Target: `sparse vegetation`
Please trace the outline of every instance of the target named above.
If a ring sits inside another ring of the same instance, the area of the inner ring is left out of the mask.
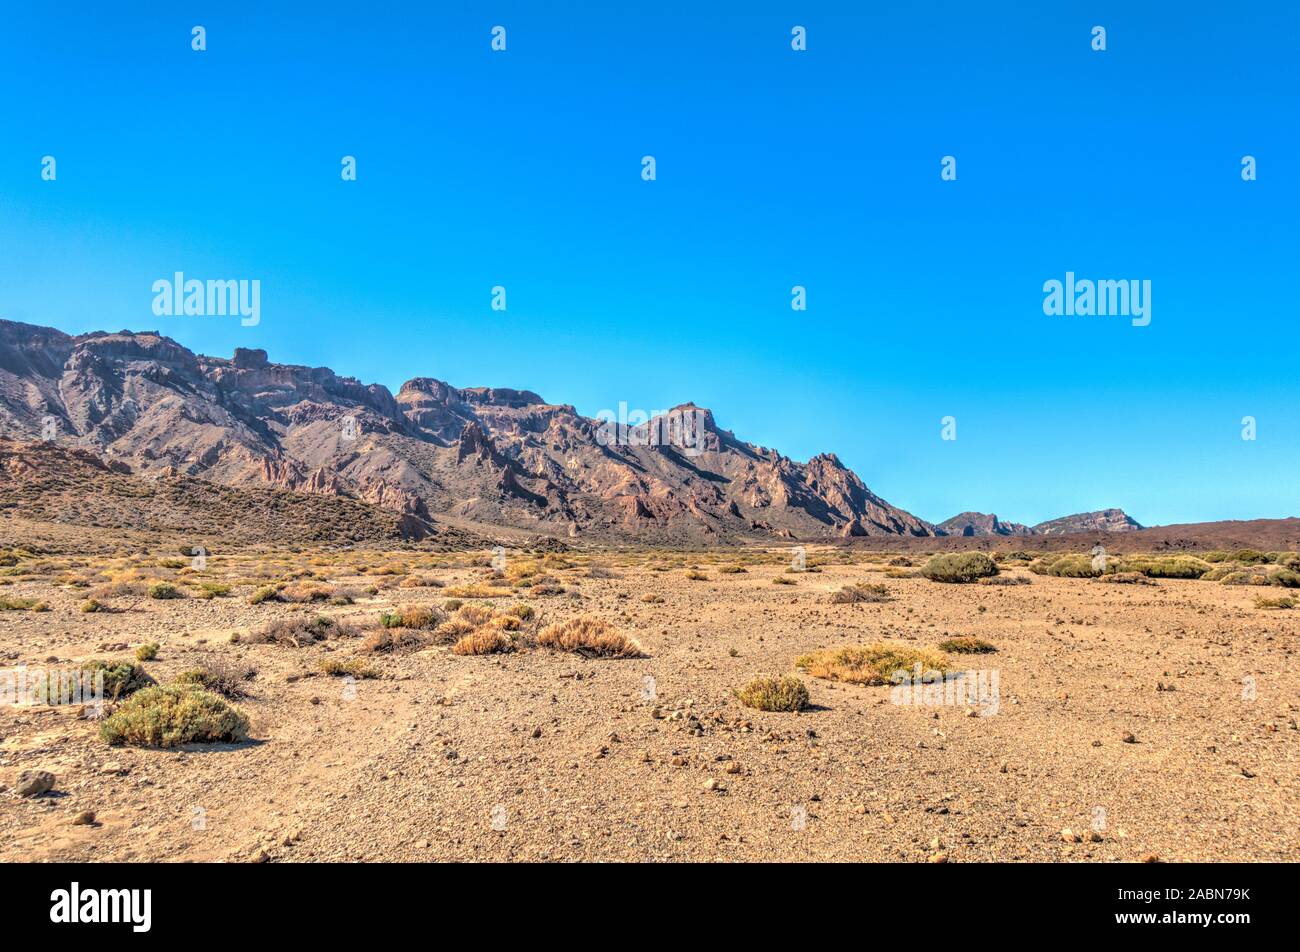
[[[863,685],[878,685],[890,683],[897,670],[911,674],[918,663],[922,672],[932,671],[944,673],[950,668],[950,660],[941,652],[904,645],[879,642],[865,645],[854,645],[825,649],[802,656],[796,660],[796,665],[807,670],[810,675],[823,679]]]
[[[883,584],[869,583],[857,583],[846,585],[830,596],[831,603],[842,604],[884,602],[890,600],[889,590]]]
[[[328,658],[321,661],[319,665],[321,671],[327,675],[337,677],[351,677],[359,679],[376,679],[380,677],[379,672],[371,668],[361,658],[341,659]]]
[[[383,628],[432,629],[443,623],[447,618],[446,613],[433,606],[403,606],[381,616],[380,622]]]
[[[313,618],[292,618],[275,620],[256,632],[231,640],[252,644],[277,644],[296,647],[330,639],[358,636],[359,632],[355,627],[326,616],[317,616]]]
[[[945,652],[959,654],[979,654],[996,652],[997,648],[989,642],[974,636],[959,636],[940,642],[938,648]]]
[[[988,555],[977,552],[962,552],[938,555],[931,558],[921,570],[921,576],[934,581],[949,583],[967,583],[974,582],[981,578],[998,575],[999,570],[997,564]]]
[[[607,621],[589,616],[583,616],[545,627],[537,636],[537,644],[544,647],[581,654],[590,657],[625,658],[643,657],[643,651],[636,641],[624,635],[614,626]]]
[[[1297,603],[1297,599],[1290,596],[1283,596],[1273,597],[1261,595],[1257,595],[1255,601],[1255,607],[1259,609],[1270,609],[1274,610],[1289,609],[1296,607]]]
[[[175,584],[165,581],[159,581],[150,585],[147,590],[148,597],[152,599],[164,600],[177,599],[184,597],[182,592]]]
[[[256,673],[254,669],[213,659],[209,659],[200,665],[181,672],[174,681],[178,684],[197,687],[213,692],[231,700],[237,700],[247,696],[246,684]]]
[[[799,678],[792,676],[781,676],[777,677],[760,677],[752,680],[743,687],[733,692],[737,700],[744,706],[770,712],[799,712],[809,705],[810,697],[808,689]]]
[[[233,742],[247,739],[249,720],[236,708],[231,707],[222,697],[200,688],[183,685],[152,686],[138,691],[106,718],[101,727],[101,737],[110,744],[129,744],[141,746],[168,747],[197,742]]]
[[[35,612],[48,611],[49,607],[46,603],[37,599],[0,597],[0,611],[31,611]]]
[[[160,646],[156,641],[139,646],[135,653],[136,660],[141,662],[150,661],[156,659]]]

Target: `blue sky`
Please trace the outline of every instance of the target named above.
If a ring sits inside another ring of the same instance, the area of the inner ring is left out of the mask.
[[[932,521],[972,508],[1025,523],[1113,504],[1147,524],[1300,515],[1300,419],[1296,404],[1300,56],[1300,13],[1292,3],[899,3],[604,4],[276,4],[30,4],[7,11],[0,57],[0,316],[74,331],[158,328],[196,351],[228,356],[236,346],[265,347],[274,360],[323,366],[395,389],[412,376],[530,389],[591,415],[622,402],[651,411],[693,399],[741,437],[799,459],[833,450],[883,497]],[[180,270],[195,278],[259,278],[263,288],[261,325],[241,328],[237,318],[153,316],[151,284]],[[1069,271],[1082,278],[1151,280],[1153,320],[1044,316],[1042,283]],[[508,51],[490,51],[490,28],[506,26]],[[1241,156],[1257,157],[1258,181],[1241,181]],[[341,181],[340,158],[357,157],[358,181]],[[790,288],[807,287],[808,311],[791,311]],[[807,27],[808,51],[789,49],[793,25]],[[940,181],[943,155],[957,157],[957,181]],[[57,181],[40,180],[41,156],[57,158]],[[658,180],[642,182],[640,158],[656,156]],[[508,310],[489,309],[492,286],[506,286]],[[1092,26],[1107,27],[1107,51],[1090,49]],[[207,28],[207,51],[190,50],[193,25]],[[941,440],[941,417],[957,418],[957,440]],[[1240,439],[1245,415],[1258,419],[1258,439]]]

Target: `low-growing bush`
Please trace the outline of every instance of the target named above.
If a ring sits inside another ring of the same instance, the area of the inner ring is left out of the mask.
[[[419,647],[422,643],[421,637],[409,626],[384,626],[369,632],[362,642],[360,650],[365,653],[386,653]]]
[[[838,604],[865,603],[883,602],[891,600],[888,590],[885,585],[872,583],[856,583],[854,584],[846,585],[831,595],[830,602]]]
[[[865,645],[852,645],[820,650],[800,657],[796,661],[796,665],[807,670],[810,675],[823,679],[865,685],[880,685],[890,683],[896,671],[905,671],[910,675],[918,663],[923,673],[933,671],[941,674],[949,670],[950,662],[946,655],[932,650],[903,645],[877,642]]]
[[[155,660],[160,647],[159,643],[153,642],[138,646],[135,655],[136,659],[141,662]]]
[[[607,621],[589,616],[581,616],[564,622],[550,625],[540,631],[537,636],[537,644],[543,647],[572,652],[592,657],[635,658],[644,656],[642,649],[636,641],[624,635],[614,626]]]
[[[0,611],[32,611],[36,612],[48,610],[48,606],[40,600],[28,598],[16,598],[0,597]]]
[[[515,639],[501,628],[488,626],[477,629],[456,641],[451,648],[452,653],[458,655],[481,655],[514,651],[516,644]]]
[[[208,581],[200,583],[199,588],[200,592],[199,597],[206,600],[229,595],[232,585],[216,582]]]
[[[921,570],[921,575],[930,580],[948,583],[969,583],[984,577],[995,576],[999,571],[997,564],[987,554],[975,552],[962,552],[937,555],[931,558]]]
[[[964,654],[979,654],[996,652],[997,648],[989,642],[973,636],[959,636],[939,642],[938,649],[949,653]]]
[[[324,674],[337,677],[351,677],[361,679],[375,679],[380,677],[380,673],[371,668],[360,658],[342,659],[327,658],[321,661],[319,667]]]
[[[214,659],[209,659],[197,666],[181,672],[174,681],[178,684],[197,687],[216,693],[230,700],[237,700],[247,696],[246,683],[255,676],[256,670],[250,667],[237,665]]]
[[[297,618],[277,619],[256,632],[231,639],[233,641],[251,644],[276,644],[297,647],[329,639],[358,636],[359,632],[354,626],[338,621],[327,616],[317,616],[313,618]]]
[[[755,678],[733,693],[737,700],[744,706],[760,710],[774,712],[799,712],[809,704],[810,696],[807,688],[799,678],[791,676]]]
[[[1291,609],[1296,606],[1297,600],[1291,596],[1282,596],[1274,597],[1257,595],[1255,601],[1255,607],[1259,609]]]
[[[708,580],[708,575],[697,570],[688,570],[685,575],[688,580],[697,581]]]
[[[274,587],[268,586],[257,589],[248,599],[249,604],[255,606],[267,601],[271,601],[277,599],[277,591]]]
[[[189,685],[150,686],[137,692],[105,719],[101,727],[101,737],[110,744],[129,744],[141,746],[167,747],[196,742],[234,742],[247,739],[249,720],[217,694]]]
[[[381,616],[381,625],[386,628],[434,629],[448,618],[444,612],[434,606],[403,606]]]
[[[1177,556],[1137,556],[1120,559],[1116,569],[1122,572],[1135,572],[1153,578],[1198,579],[1211,570],[1210,564],[1190,556],[1179,555]]]
[[[159,581],[149,585],[147,592],[148,598],[163,600],[176,599],[184,597],[182,592],[177,586],[170,582],[163,581]]]
[[[796,585],[797,583],[795,579],[783,575],[781,576],[777,576],[771,579],[773,584],[784,585]]]

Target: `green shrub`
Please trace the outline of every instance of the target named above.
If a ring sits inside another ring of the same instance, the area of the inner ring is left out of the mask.
[[[740,689],[733,692],[738,701],[745,706],[765,711],[788,712],[798,712],[808,705],[810,698],[809,692],[801,680],[792,676],[756,678]]]
[[[229,594],[231,590],[231,585],[209,581],[200,583],[200,598],[208,600],[218,597],[223,597]]]
[[[157,656],[160,646],[157,642],[142,645],[137,648],[135,655],[136,659],[141,662],[154,660]]]
[[[140,746],[167,747],[196,742],[233,742],[246,739],[249,726],[248,718],[216,694],[189,685],[166,685],[146,688],[136,693],[106,718],[101,727],[101,737],[110,744],[130,744]]]
[[[999,571],[997,564],[987,554],[975,552],[964,552],[938,555],[931,558],[921,570],[921,575],[930,580],[949,583],[966,583],[973,582],[980,578],[997,575]]]
[[[1240,549],[1233,555],[1233,559],[1238,562],[1247,565],[1264,563],[1269,561],[1268,556],[1264,553],[1257,550],[1249,549]]]
[[[278,594],[277,590],[274,587],[268,586],[256,590],[248,599],[250,605],[257,605],[267,601],[276,599]]]
[[[1179,556],[1138,556],[1121,559],[1118,566],[1119,571],[1139,573],[1149,577],[1166,578],[1198,579],[1211,570],[1210,564],[1191,556],[1177,555]]]
[[[183,594],[177,586],[170,582],[164,581],[159,581],[150,585],[147,590],[148,598],[163,600],[183,598]]]

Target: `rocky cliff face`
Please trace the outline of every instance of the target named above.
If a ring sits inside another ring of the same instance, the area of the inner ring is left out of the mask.
[[[272,363],[264,351],[239,348],[230,360],[197,355],[157,332],[94,333],[73,337],[52,329],[0,321],[0,426],[8,437],[34,441],[53,428],[58,445],[83,448],[136,475],[193,477],[228,486],[266,486],[303,493],[349,497],[418,519],[516,528],[558,536],[673,544],[756,538],[813,540],[855,536],[934,535],[936,528],[878,497],[831,453],[799,463],[719,430],[710,412],[689,404],[613,440],[602,423],[524,389],[458,388],[430,377],[409,380],[394,397],[384,386],[366,385],[330,370]],[[686,443],[647,437],[671,431],[685,417],[697,428]]]
[[[973,512],[964,512],[936,525],[943,534],[951,536],[997,536],[1030,535],[1033,531],[1029,527],[1018,523],[1002,521],[996,515]]]
[[[1121,532],[1137,530],[1143,527],[1122,510],[1113,508],[1109,509],[1066,516],[1044,522],[1032,527],[1035,533],[1048,535],[1090,531]]]

